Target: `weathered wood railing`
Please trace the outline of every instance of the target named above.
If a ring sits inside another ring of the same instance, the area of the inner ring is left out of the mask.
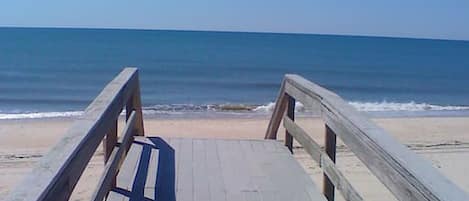
[[[278,129],[282,120],[286,129],[285,144],[292,152],[293,138],[297,140],[311,156],[322,168],[324,173],[323,192],[328,200],[334,200],[334,188],[338,189],[346,200],[364,200],[335,166],[336,134],[345,144],[394,195],[399,200],[458,201],[469,200],[468,194],[445,177],[428,162],[401,144],[382,129],[358,112],[337,95],[297,75],[286,75],[283,81],[277,99],[275,108],[266,133],[265,139],[276,139]],[[318,112],[326,125],[325,144],[325,151],[299,126],[294,121],[294,113],[295,101],[298,101]],[[286,110],[288,115],[283,116]]]
[[[141,106],[139,84],[138,70],[135,68],[125,68],[117,77],[108,84],[92,103],[88,106],[83,115],[76,120],[59,143],[54,146],[38,163],[31,173],[12,191],[6,201],[59,201],[68,200],[71,195],[73,190],[91,158],[102,140],[104,145],[105,159],[106,164],[105,169],[92,200],[103,200],[109,190],[115,183],[115,178],[125,155],[129,147],[134,135],[144,135],[143,123]],[[126,124],[121,136],[119,145],[117,142],[117,120],[124,107],[126,108]]]

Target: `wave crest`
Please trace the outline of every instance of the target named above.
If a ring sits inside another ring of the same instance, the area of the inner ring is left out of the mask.
[[[12,114],[6,113],[0,114],[0,120],[20,119],[30,119],[45,118],[49,118],[68,117],[74,117],[82,115],[84,113],[81,111],[69,111],[67,112],[43,112],[23,113],[16,113]]]
[[[383,102],[366,102],[350,101],[352,102],[347,102],[359,111],[372,112],[391,112],[408,111],[412,112],[425,111],[448,111],[469,110],[469,106],[450,106],[436,105],[425,103],[417,103],[413,101],[405,103],[393,102],[381,101]],[[275,107],[275,102],[270,102],[270,103],[256,107],[253,111],[268,112],[272,112]],[[308,111],[302,103],[296,102],[295,111],[300,112],[304,112]]]
[[[275,106],[275,102],[271,102],[265,105],[261,105],[254,108],[253,111],[258,112],[272,112],[274,110]],[[295,102],[295,111],[298,112],[304,112],[306,111],[305,107],[302,103],[298,102]]]
[[[213,113],[244,114],[260,114],[262,115],[273,111],[275,107],[275,102],[271,102],[263,105],[235,104],[208,104],[204,105],[186,104],[176,104],[156,105],[143,108],[143,115],[163,115],[170,114],[182,115],[192,113]],[[417,103],[413,101],[405,103],[382,101],[384,102],[362,102],[353,101],[348,102],[359,111],[370,112],[409,112],[432,111],[469,111],[469,106],[450,106],[436,105],[425,103]],[[0,113],[0,120],[19,119],[54,118],[65,118],[76,117],[82,115],[83,111],[66,111],[64,112],[40,112],[18,113]],[[309,109],[299,102],[296,102],[295,111],[301,113],[306,113],[311,112]]]
[[[436,105],[425,103],[417,103],[413,101],[405,103],[382,101],[384,102],[355,102],[353,101],[348,103],[350,104],[360,111],[375,112],[398,111],[410,111],[414,112],[421,111],[434,111],[465,110],[469,110],[469,106],[448,106]]]

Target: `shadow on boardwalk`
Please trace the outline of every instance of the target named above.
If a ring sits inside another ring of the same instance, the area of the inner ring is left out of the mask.
[[[133,185],[131,191],[120,188],[116,188],[111,191],[113,191],[129,198],[130,201],[154,201],[153,199],[147,198],[144,194],[146,179],[149,172],[147,171],[157,171],[156,180],[154,190],[155,194],[154,196],[155,200],[175,201],[175,150],[165,141],[158,137],[148,137],[154,144],[150,144],[142,142],[134,142],[142,145],[143,147]],[[158,166],[157,170],[150,170],[149,167],[150,157],[152,149],[159,149]]]

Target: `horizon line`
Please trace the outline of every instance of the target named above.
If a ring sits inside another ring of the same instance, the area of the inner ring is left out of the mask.
[[[240,33],[263,34],[267,34],[304,35],[334,36],[363,37],[381,38],[398,39],[428,40],[454,41],[469,42],[469,39],[459,39],[439,38],[423,37],[419,38],[415,37],[397,36],[387,35],[377,35],[369,34],[371,35],[363,34],[347,34],[325,33],[318,33],[296,32],[282,32],[260,31],[246,31],[224,30],[196,29],[168,29],[140,28],[118,27],[84,27],[62,26],[12,26],[8,25],[4,26],[0,25],[0,28],[13,28],[36,29],[41,29],[39,28],[48,29],[78,29],[101,30],[124,30],[147,31],[168,31],[191,32],[207,32],[230,33]]]

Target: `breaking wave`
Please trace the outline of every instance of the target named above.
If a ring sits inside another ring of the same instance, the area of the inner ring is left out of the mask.
[[[372,112],[384,112],[391,111],[389,112],[408,111],[414,112],[423,111],[452,111],[465,110],[469,110],[469,106],[450,106],[436,105],[425,103],[417,103],[412,101],[407,103],[391,102],[384,101],[380,102],[364,102],[350,101],[352,102],[347,102],[359,111]],[[274,101],[270,103],[265,105],[258,106],[254,111],[273,111],[275,105]],[[302,104],[297,102],[295,106],[295,111],[299,112],[308,111]]]
[[[398,111],[410,111],[414,112],[423,111],[450,111],[465,110],[469,110],[469,106],[452,106],[436,105],[425,103],[417,103],[412,101],[406,103],[390,102],[385,101],[381,102],[348,102],[353,106],[359,111],[374,112]]]
[[[207,104],[203,105],[189,104],[174,104],[156,105],[145,107],[143,109],[143,115],[179,115],[199,113],[200,114],[206,113],[217,114],[234,114],[238,115],[249,114],[266,114],[272,112],[275,107],[274,101],[263,105],[257,104]],[[402,112],[449,111],[469,111],[469,106],[453,106],[435,105],[426,103],[406,102],[408,103],[388,102],[360,102],[352,101],[348,103],[359,111],[370,112]],[[71,118],[79,116],[84,113],[81,111],[66,111],[64,112],[46,112],[4,113],[0,112],[0,120],[17,119],[57,118]],[[300,113],[305,112],[310,112],[302,103],[297,102],[295,106],[295,111]]]
[[[41,112],[21,113],[0,113],[0,120],[19,119],[29,119],[48,118],[57,118],[64,117],[62,118],[79,116],[84,113],[81,111],[69,111],[65,112]]]

